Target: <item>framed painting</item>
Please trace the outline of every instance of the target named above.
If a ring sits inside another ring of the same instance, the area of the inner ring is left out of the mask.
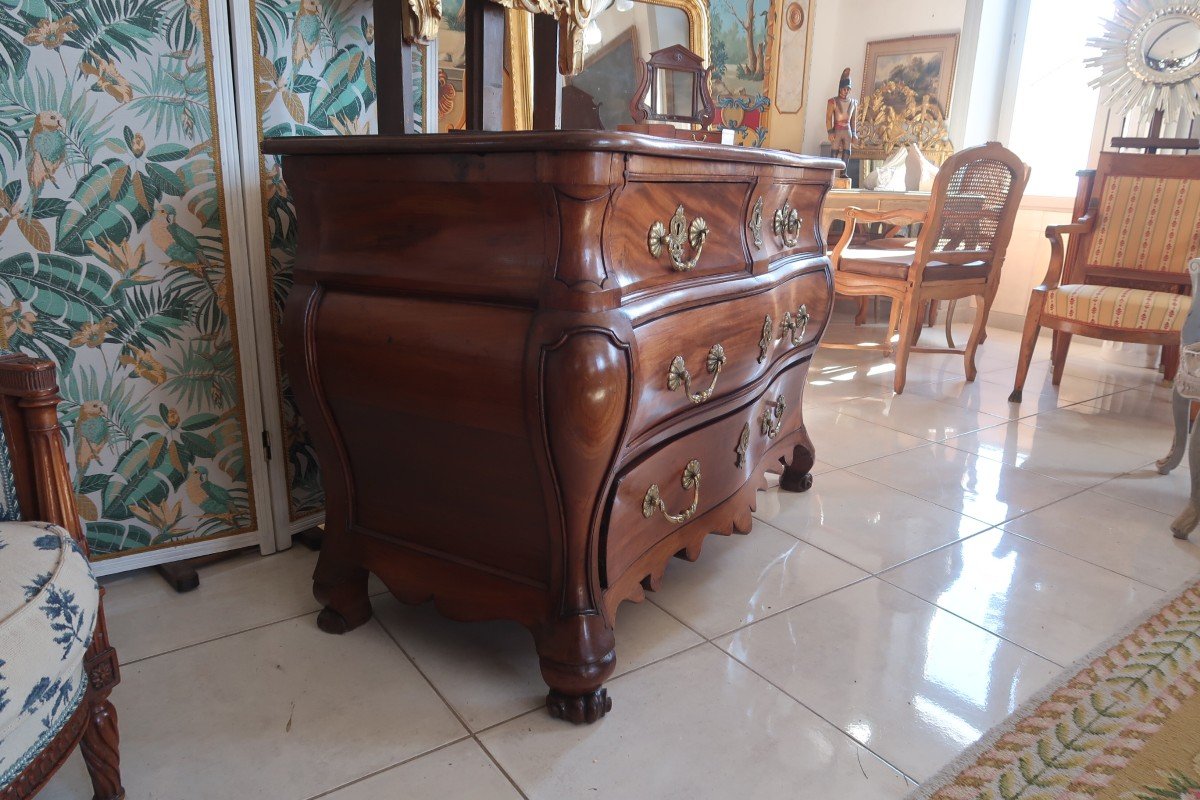
[[[883,40],[867,43],[863,74],[861,107],[874,94],[883,91],[886,99],[892,100],[899,112],[903,95],[914,95],[924,101],[926,97],[939,108],[943,117],[949,117],[959,37],[958,33]],[[889,90],[893,88],[894,98],[886,98]]]

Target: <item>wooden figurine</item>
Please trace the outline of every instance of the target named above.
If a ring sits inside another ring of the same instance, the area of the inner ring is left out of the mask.
[[[849,66],[842,73],[837,96],[828,99],[826,118],[828,138],[832,148],[831,153],[833,157],[848,161],[851,156],[853,144],[857,141],[856,120],[858,109],[858,101],[850,97],[852,86]]]
[[[1181,371],[1177,374],[1172,400],[1172,405],[1175,430],[1172,446],[1167,456],[1156,463],[1160,474],[1167,474],[1181,463],[1188,438],[1191,403],[1200,399],[1200,375],[1193,376],[1188,369],[1190,360],[1185,358]],[[1189,465],[1191,472],[1191,493],[1186,507],[1171,524],[1171,530],[1176,538],[1185,540],[1200,521],[1200,445],[1197,441],[1200,426],[1194,426],[1188,447]],[[1185,347],[1200,342],[1200,307],[1194,303],[1187,316],[1181,334],[1181,344]],[[1192,298],[1200,291],[1200,259],[1193,259],[1188,266],[1192,284]]]

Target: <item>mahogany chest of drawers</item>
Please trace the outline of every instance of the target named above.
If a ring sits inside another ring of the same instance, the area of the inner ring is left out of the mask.
[[[591,722],[611,707],[602,684],[616,666],[616,607],[656,587],[671,556],[697,558],[706,533],[747,533],[765,468],[782,466],[781,487],[797,492],[808,488],[814,452],[800,413],[807,368],[830,313],[834,293],[820,227],[821,204],[840,161],[599,131],[306,138],[267,141],[265,152],[280,154],[299,223],[298,258],[284,323],[285,360],[322,466],[327,500],[326,540],[314,576],[322,629],[342,633],[370,618],[366,579],[372,571],[404,602],[430,601],[453,619],[516,619],[533,633],[552,715]]]

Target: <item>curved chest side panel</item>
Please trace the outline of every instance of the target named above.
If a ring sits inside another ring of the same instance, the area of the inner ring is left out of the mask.
[[[355,529],[544,582],[549,551],[540,485],[526,430],[521,383],[523,350],[533,313],[519,309],[399,297],[377,296],[333,290],[326,291],[315,320],[315,359],[321,387],[351,471],[350,518]],[[479,517],[481,507],[489,510],[486,525]]]

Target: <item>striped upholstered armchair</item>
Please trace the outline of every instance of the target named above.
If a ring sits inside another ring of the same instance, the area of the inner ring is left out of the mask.
[[[1162,346],[1165,379],[1172,380],[1178,367],[1180,330],[1191,306],[1188,260],[1200,255],[1200,156],[1149,155],[1102,152],[1097,170],[1081,172],[1073,223],[1048,227],[1046,233],[1051,242],[1051,263],[1042,284],[1032,290],[1014,386],[1010,401],[1019,402],[1041,326],[1053,330],[1052,385],[1060,384],[1072,335]]]
[[[89,566],[57,418],[58,395],[53,364],[20,356],[0,356],[0,800],[24,800],[36,794],[79,744],[93,784],[94,800],[120,800],[126,796],[120,780],[116,713],[108,698],[119,677],[117,656],[108,642],[99,588]]]

